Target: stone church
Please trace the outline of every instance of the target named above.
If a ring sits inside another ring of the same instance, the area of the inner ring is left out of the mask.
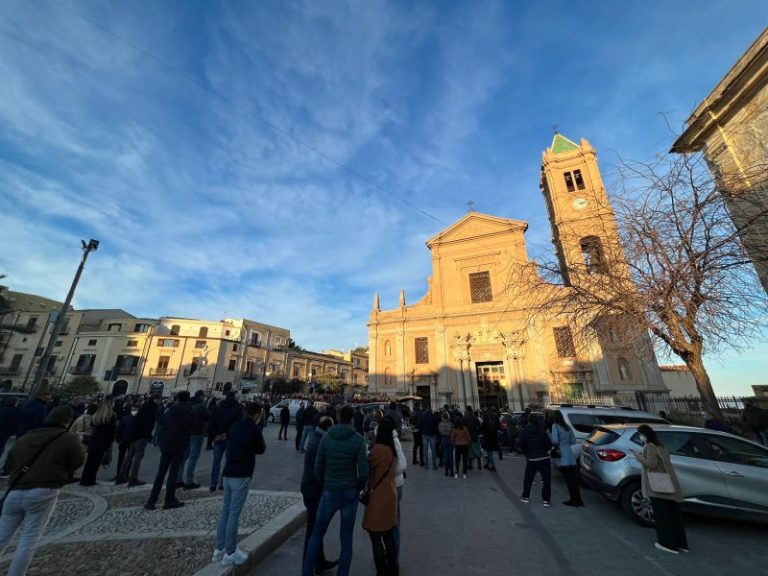
[[[639,394],[663,394],[667,392],[647,334],[638,334],[633,339],[618,338],[612,330],[598,332],[586,341],[573,335],[590,332],[574,329],[577,321],[561,314],[531,313],[531,300],[517,296],[511,271],[523,265],[532,270],[525,245],[526,222],[471,211],[426,242],[432,257],[432,271],[424,298],[408,306],[402,291],[398,309],[381,310],[377,293],[369,323],[369,393],[393,396],[418,395],[434,407],[450,404],[519,409],[526,405],[573,399],[620,399]],[[586,274],[600,273],[602,267],[626,270],[622,249],[609,249],[620,245],[616,223],[599,172],[594,148],[584,139],[579,145],[557,133],[551,146],[543,154],[541,188],[545,198],[565,289],[577,281],[577,261]]]

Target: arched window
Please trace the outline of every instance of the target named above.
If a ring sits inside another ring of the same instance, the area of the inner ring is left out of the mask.
[[[386,340],[384,346],[384,350],[385,356],[391,356],[392,352],[391,349],[391,345],[389,340]]]
[[[593,274],[605,273],[607,271],[601,239],[596,236],[588,236],[581,239],[580,244],[582,254],[588,273]]]
[[[178,336],[180,331],[180,325],[172,325],[170,333],[171,335]]]
[[[198,337],[201,338],[207,338],[208,336],[208,327],[200,327]]]
[[[625,381],[631,380],[631,374],[629,364],[626,359],[622,357],[617,357],[617,363],[620,380]]]
[[[386,388],[391,387],[392,381],[392,376],[391,376],[389,368],[385,368],[384,373],[384,384]]]

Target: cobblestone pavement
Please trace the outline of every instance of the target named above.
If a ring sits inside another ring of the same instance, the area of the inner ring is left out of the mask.
[[[186,503],[183,508],[167,511],[162,510],[148,511],[143,508],[148,495],[149,487],[131,488],[103,484],[86,488],[75,484],[65,487],[44,534],[44,538],[28,572],[29,576],[49,576],[93,574],[108,576],[164,576],[192,574],[209,563],[221,502],[220,492],[211,493],[206,490],[178,491],[177,496]],[[298,493],[251,490],[240,520],[239,540],[245,538],[301,499]],[[0,571],[5,571],[16,546],[13,542],[0,560]]]

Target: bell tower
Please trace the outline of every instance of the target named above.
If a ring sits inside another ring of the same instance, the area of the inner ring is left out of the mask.
[[[543,152],[540,186],[546,201],[556,251],[565,284],[571,286],[590,277],[605,274],[628,276],[623,250],[620,243],[616,221],[604,187],[597,163],[595,150],[585,138],[579,145],[556,132],[551,147]]]

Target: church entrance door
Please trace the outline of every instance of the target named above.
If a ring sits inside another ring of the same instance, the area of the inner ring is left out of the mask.
[[[493,408],[499,410],[507,403],[507,397],[506,388],[507,384],[505,370],[503,362],[499,361],[493,362],[476,363],[476,370],[478,386],[479,403],[481,409],[486,410]]]

